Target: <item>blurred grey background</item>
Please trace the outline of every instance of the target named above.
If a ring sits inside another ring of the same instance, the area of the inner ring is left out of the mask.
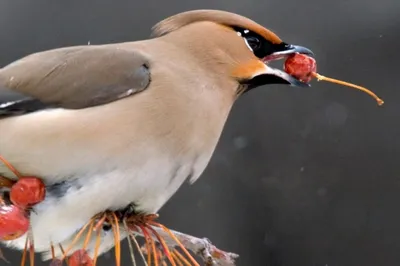
[[[398,205],[400,198],[400,122],[399,86],[400,0],[284,0],[262,0],[142,1],[129,0],[63,1],[0,1],[0,65],[2,66],[30,53],[63,46],[129,41],[147,38],[153,25],[161,19],[179,12],[192,9],[207,8],[228,10],[247,16],[276,32],[284,41],[309,47],[316,53],[320,73],[364,85],[373,90],[385,100],[385,106],[378,107],[372,98],[358,91],[324,82],[315,82],[309,90],[276,85],[260,88],[245,95],[235,105],[212,161],[200,180],[192,186],[185,185],[161,211],[161,221],[172,228],[201,237],[208,237],[220,248],[241,254],[238,266],[353,266],[400,265],[400,215]],[[5,251],[12,265],[19,265],[19,253]],[[114,265],[106,255],[99,265]],[[125,258],[128,266],[128,251],[125,246]]]

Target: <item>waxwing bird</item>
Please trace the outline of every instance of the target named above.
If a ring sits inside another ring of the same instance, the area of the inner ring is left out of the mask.
[[[254,88],[271,84],[285,84],[302,87],[310,86],[280,70],[268,66],[269,61],[283,58],[294,53],[313,54],[309,49],[285,43],[274,33],[253,21],[237,14],[214,10],[196,10],[178,14],[161,21],[153,27],[151,39],[130,42],[61,48],[36,53],[18,60],[0,69],[0,155],[23,174],[40,177],[46,184],[47,192],[45,200],[34,207],[30,218],[36,251],[43,253],[45,259],[49,259],[50,243],[68,245],[78,230],[93,216],[106,210],[121,210],[129,207],[141,213],[156,213],[187,179],[192,183],[198,179],[208,164],[216,146],[232,106],[239,95]],[[112,235],[104,228],[100,254],[113,247]],[[24,249],[25,237],[3,243],[17,249]],[[0,175],[15,180],[14,176],[5,165],[0,165]],[[88,250],[93,253],[94,239],[88,245]],[[60,256],[61,252],[57,250],[55,255]]]

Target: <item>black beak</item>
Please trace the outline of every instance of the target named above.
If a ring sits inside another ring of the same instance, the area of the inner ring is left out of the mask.
[[[252,79],[249,89],[268,84],[287,84],[292,86],[301,87],[309,87],[312,86],[308,83],[301,81],[285,72],[281,70],[273,68],[267,65],[269,62],[277,60],[284,59],[289,56],[296,53],[303,54],[314,57],[314,53],[308,48],[296,45],[292,45],[284,43],[280,43],[282,44],[277,45],[275,50],[276,51],[261,59],[266,66],[266,71],[262,74]]]
[[[278,45],[283,47],[282,50],[275,52],[270,56],[275,57],[281,58],[288,55],[292,54],[297,53],[308,55],[312,57],[314,57],[314,53],[309,49],[305,47],[296,45],[291,45],[287,44],[283,43],[285,44]]]

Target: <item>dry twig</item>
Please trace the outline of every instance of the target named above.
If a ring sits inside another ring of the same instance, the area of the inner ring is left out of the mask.
[[[215,246],[206,238],[199,238],[179,232],[171,230],[172,232],[187,249],[191,251],[195,254],[201,257],[206,266],[235,266],[235,261],[240,255],[220,250]],[[173,249],[176,247],[176,243],[161,227],[151,226],[164,240],[167,246]],[[152,235],[152,237],[155,241],[159,242],[156,237]],[[148,251],[144,246],[144,252]]]

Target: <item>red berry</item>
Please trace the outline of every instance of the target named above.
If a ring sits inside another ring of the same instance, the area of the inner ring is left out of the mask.
[[[9,240],[13,240],[18,238],[25,234],[29,229],[29,220],[26,215],[24,211],[20,208],[14,205],[10,204],[11,205],[0,204],[0,239],[5,241]]]
[[[302,54],[293,54],[287,58],[284,64],[284,70],[290,75],[304,82],[310,82],[313,77],[311,73],[316,72],[317,67],[315,59],[306,55]]]
[[[76,251],[69,257],[68,264],[70,266],[92,266],[94,265],[93,261],[88,254],[86,250],[81,249]]]
[[[23,177],[16,182],[11,188],[10,195],[10,199],[14,204],[23,208],[37,204],[44,200],[46,192],[44,183],[36,177]]]

